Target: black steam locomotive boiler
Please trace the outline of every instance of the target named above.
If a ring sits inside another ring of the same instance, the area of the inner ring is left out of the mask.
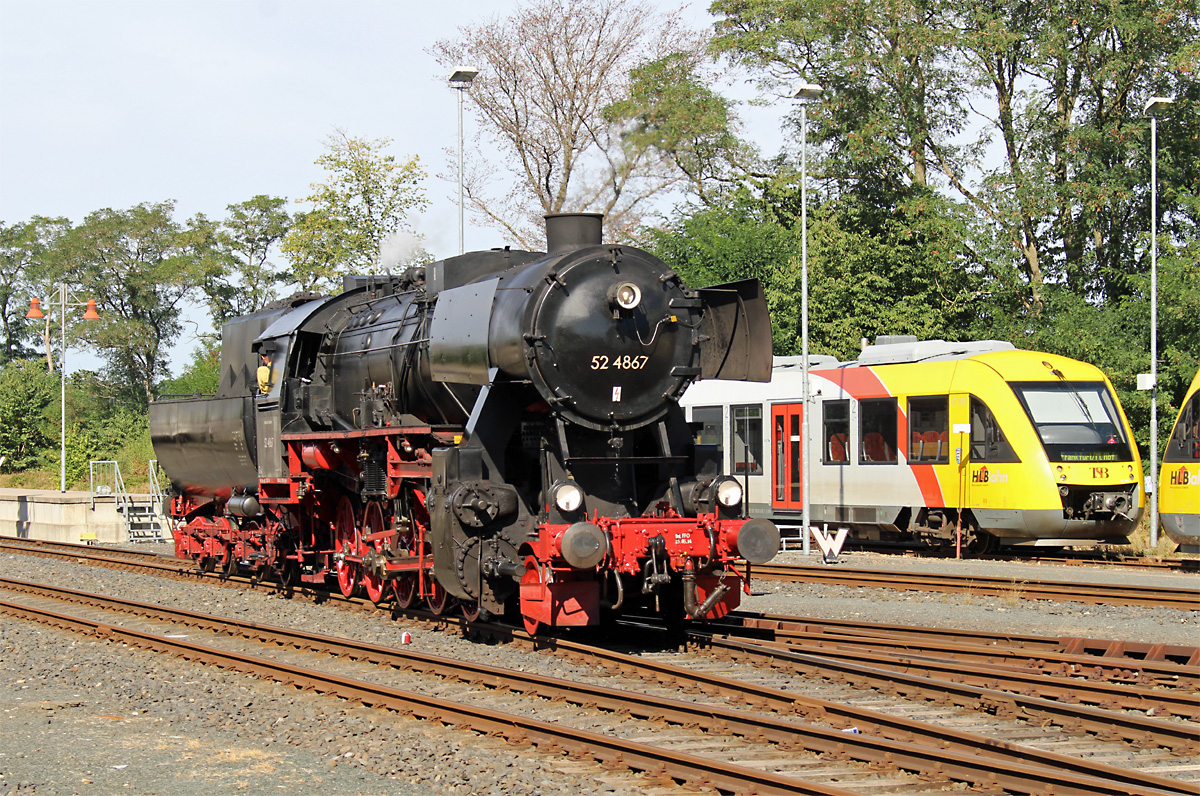
[[[223,328],[220,389],[216,395],[156,401],[149,410],[154,448],[170,482],[176,553],[206,568],[253,571],[287,589],[334,579],[347,597],[361,589],[376,603],[392,600],[404,609],[421,599],[436,614],[456,601],[469,618],[508,611],[528,628],[592,625],[607,611],[649,608],[671,619],[721,617],[737,605],[752,563],[768,562],[779,549],[779,530],[767,520],[743,518],[741,483],[718,470],[716,451],[697,444],[676,401],[694,379],[769,380],[772,338],[764,297],[756,279],[692,291],[656,257],[635,248],[601,244],[601,216],[576,214],[547,217],[548,253],[503,249],[465,254],[387,276],[348,277],[339,296],[298,298],[228,323]]]

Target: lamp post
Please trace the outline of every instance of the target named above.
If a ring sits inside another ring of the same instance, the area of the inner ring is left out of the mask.
[[[89,299],[85,302],[81,301],[68,301],[68,289],[65,283],[60,283],[56,292],[56,298],[60,306],[61,347],[60,352],[60,492],[66,492],[65,467],[66,448],[65,441],[66,419],[65,387],[66,377],[66,328],[67,324],[66,311],[68,306],[74,307],[85,306],[86,309],[82,317],[86,320],[99,319],[95,299]],[[39,298],[33,296],[26,317],[32,319],[47,317],[41,308]],[[46,319],[47,328],[46,341],[49,347],[49,336],[48,332],[49,318]],[[52,299],[48,299],[48,305],[52,310]]]
[[[1145,112],[1151,119],[1151,280],[1150,381],[1151,412],[1150,425],[1151,491],[1150,510],[1150,545],[1156,548],[1158,541],[1158,466],[1157,373],[1157,118],[1173,103],[1174,99],[1162,97],[1151,97],[1145,107]]]
[[[464,179],[463,152],[464,148],[463,135],[463,95],[479,72],[476,68],[467,66],[457,66],[449,77],[450,86],[458,91],[458,200],[459,222],[459,254],[464,253]]]
[[[801,316],[802,336],[802,399],[803,403],[801,441],[802,499],[802,552],[809,555],[811,534],[809,457],[810,453],[809,424],[810,407],[809,396],[809,364],[808,290],[807,245],[807,165],[806,150],[807,128],[807,105],[820,100],[824,92],[821,86],[814,84],[801,84],[792,95],[800,103],[802,122],[802,298]]]

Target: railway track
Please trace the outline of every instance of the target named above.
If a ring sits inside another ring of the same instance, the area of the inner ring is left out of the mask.
[[[659,693],[644,687],[612,688],[550,678],[341,639],[6,579],[0,586],[21,595],[21,601],[3,600],[0,607],[7,613],[276,680],[440,722],[455,724],[555,753],[566,752],[607,765],[620,764],[668,780],[735,792],[844,794],[859,791],[822,784],[834,781],[876,792],[889,781],[889,793],[938,793],[937,781],[954,791],[963,783],[1002,792],[1116,794],[1200,793],[1200,786],[1155,775],[1152,771],[1126,769],[934,726],[842,706],[835,720],[858,722],[853,733],[802,722],[796,718],[840,709],[729,678],[713,675],[566,642],[529,640],[558,655],[592,657],[601,654],[638,681],[653,680]],[[436,697],[384,684],[390,672],[415,672],[468,685],[465,700]],[[580,718],[590,729],[572,728],[564,716],[551,720],[530,716],[528,707],[498,708],[510,692],[574,705],[567,715]],[[337,663],[334,675],[314,664],[286,660],[281,650],[298,650],[354,663]],[[98,610],[130,615],[161,625],[149,631],[85,615]],[[671,693],[699,689],[704,697],[751,706],[740,710]],[[599,731],[593,713],[621,720],[622,731]],[[229,638],[251,643],[261,650],[229,649]],[[71,614],[44,604],[49,601],[73,603]],[[648,727],[630,728],[626,716],[653,723]],[[213,640],[195,640],[197,629],[213,636]],[[820,753],[821,758],[801,758],[800,750]]]
[[[1165,572],[1200,572],[1200,558],[1164,558],[1116,554],[1092,550],[1079,550],[1058,555],[1042,555],[1035,552],[1003,554],[999,553],[971,555],[969,560],[1060,566],[1104,567],[1111,569],[1155,570]],[[863,542],[845,548],[857,551],[908,558],[939,560],[955,559],[955,553],[951,550],[917,548],[900,545],[874,544]]]
[[[757,579],[883,589],[964,593],[986,596],[1078,602],[1092,604],[1174,608],[1186,611],[1200,611],[1200,590],[1128,585],[1086,584],[1082,583],[968,575],[921,573],[844,568],[840,566],[765,564],[752,567],[752,576]]]
[[[1124,585],[1087,584],[985,576],[896,572],[824,566],[765,564],[752,567],[752,576],[764,580],[900,590],[971,594],[987,596],[1078,602],[1101,605],[1106,604],[1172,608],[1189,611],[1200,611],[1200,590]],[[0,536],[0,550],[76,559],[102,566],[151,569],[165,575],[190,578],[207,577],[226,579],[222,574],[200,572],[189,562],[150,552]]]

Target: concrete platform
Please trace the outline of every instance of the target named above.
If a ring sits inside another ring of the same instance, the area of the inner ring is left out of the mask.
[[[93,510],[91,493],[84,491],[35,490],[3,487],[0,491],[0,534],[24,538],[63,542],[125,543],[129,541],[124,516],[116,510],[116,504],[111,497],[98,499]],[[148,496],[135,496],[141,502],[148,500]]]

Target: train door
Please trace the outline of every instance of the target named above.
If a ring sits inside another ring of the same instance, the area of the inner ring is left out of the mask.
[[[801,468],[803,404],[782,404],[773,406],[771,415],[773,475],[771,505],[773,510],[791,510],[802,511],[802,472]]]

